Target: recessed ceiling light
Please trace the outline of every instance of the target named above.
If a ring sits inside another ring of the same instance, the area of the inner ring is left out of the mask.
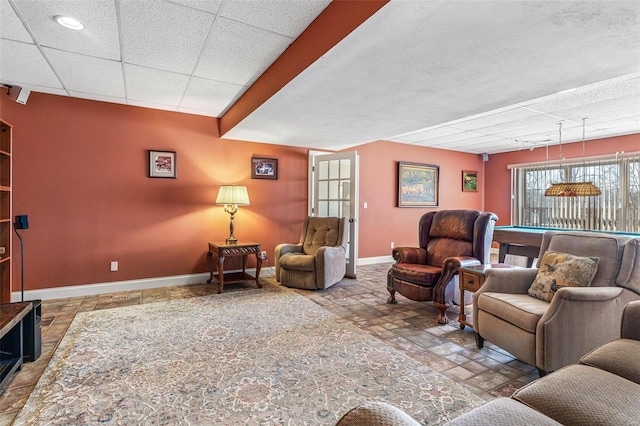
[[[74,18],[69,16],[58,15],[54,17],[54,18],[58,24],[66,28],[79,31],[85,28],[84,24],[78,20]]]

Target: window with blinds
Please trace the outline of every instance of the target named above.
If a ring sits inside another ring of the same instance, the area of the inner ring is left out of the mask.
[[[640,153],[635,153],[586,159],[574,162],[528,164],[508,166],[512,169],[512,185],[513,191],[512,224],[520,226],[597,230],[640,233]],[[584,197],[577,196],[551,197],[544,195],[545,191],[551,184],[561,182],[591,182],[600,188],[601,195]]]

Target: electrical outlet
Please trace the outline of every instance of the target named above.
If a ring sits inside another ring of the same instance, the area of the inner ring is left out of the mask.
[[[111,261],[110,268],[111,272],[118,271],[118,262],[116,261]]]
[[[394,247],[394,242],[390,242],[392,243],[390,245],[393,250]]]
[[[267,253],[266,251],[262,251],[261,254],[261,259],[267,259]]]

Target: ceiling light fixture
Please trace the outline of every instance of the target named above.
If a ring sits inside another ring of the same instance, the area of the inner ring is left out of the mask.
[[[600,189],[591,182],[568,182],[564,183],[552,183],[550,187],[546,189],[544,196],[563,197],[590,196],[597,196],[601,194]],[[586,118],[583,118],[583,137],[582,141],[583,171],[585,168],[585,124]],[[559,127],[559,137],[560,165],[560,169],[562,169],[562,144],[561,133],[562,123],[558,123]]]
[[[54,18],[57,23],[62,26],[66,28],[78,31],[82,30],[86,27],[82,22],[73,17],[61,15],[54,16]]]

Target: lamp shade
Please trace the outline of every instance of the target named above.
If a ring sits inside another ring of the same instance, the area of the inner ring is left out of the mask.
[[[226,185],[220,186],[219,192],[217,196],[216,203],[218,205],[229,205],[246,206],[250,205],[249,200],[248,192],[246,186]]]
[[[564,197],[587,196],[597,196],[601,194],[600,189],[591,182],[571,182],[567,183],[555,183],[545,190],[545,196]]]

